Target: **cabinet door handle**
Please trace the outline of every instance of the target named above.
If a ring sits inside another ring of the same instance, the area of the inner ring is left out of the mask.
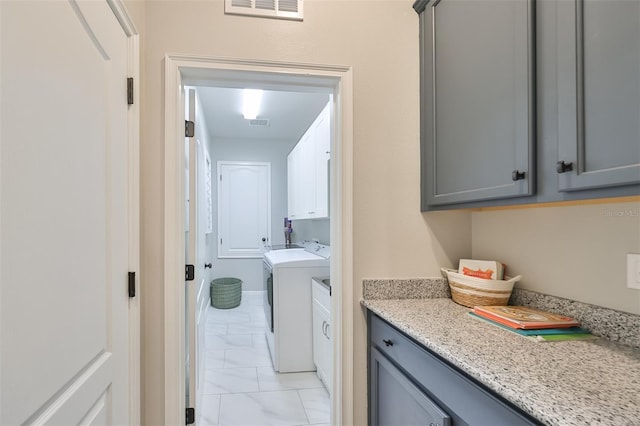
[[[325,337],[326,337],[326,321],[323,320],[322,327],[322,332]]]
[[[524,180],[525,178],[525,172],[521,172],[518,170],[514,170],[512,173],[512,179],[513,181]]]
[[[388,347],[393,346],[393,342],[389,339],[383,339],[383,343]]]
[[[326,323],[326,331],[325,336],[329,341],[330,339],[330,324],[328,323]]]
[[[573,163],[571,162],[565,163],[565,161],[558,161],[556,165],[556,170],[558,174],[564,173],[568,171],[572,171],[573,169]]]
[[[314,214],[317,212],[313,211],[309,211],[311,212],[308,212],[308,214]]]

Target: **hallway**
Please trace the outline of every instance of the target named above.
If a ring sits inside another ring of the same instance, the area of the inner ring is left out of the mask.
[[[209,306],[206,329],[206,369],[204,389],[198,424],[205,426],[296,426],[309,425],[328,426],[330,421],[330,402],[328,393],[314,372],[293,373],[281,374],[274,372],[264,332],[266,325],[263,307],[263,292],[243,292],[241,305],[233,309],[217,309]]]

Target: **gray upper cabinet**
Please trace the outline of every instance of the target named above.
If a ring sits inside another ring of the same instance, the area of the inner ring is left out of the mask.
[[[413,7],[420,15],[421,134],[421,207],[423,211],[447,209],[536,203],[640,195],[640,0],[509,0],[417,0]]]
[[[422,206],[425,211],[428,206],[529,195],[535,191],[534,142],[535,93],[534,34],[533,2],[525,0],[435,0],[418,2],[413,6],[420,14],[421,48],[421,136]]]
[[[640,2],[636,0],[575,0],[571,1],[559,1],[557,6],[558,70],[558,184],[560,192],[592,188],[640,183]]]

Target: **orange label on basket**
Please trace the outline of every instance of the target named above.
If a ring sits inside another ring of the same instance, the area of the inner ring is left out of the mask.
[[[493,275],[494,271],[490,269],[485,270],[487,271],[480,270],[482,269],[474,270],[470,269],[466,267],[463,267],[463,274],[469,276],[486,279],[491,279],[492,275]]]

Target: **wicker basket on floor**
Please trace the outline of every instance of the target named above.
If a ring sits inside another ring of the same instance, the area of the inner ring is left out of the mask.
[[[212,280],[210,287],[211,303],[212,306],[219,309],[227,309],[234,308],[240,305],[241,301],[242,280],[235,278],[224,277],[226,278],[219,278]]]
[[[495,280],[478,278],[461,274],[454,270],[446,268],[441,268],[444,277],[448,279],[450,289],[453,301],[466,307],[483,306],[503,306],[507,305],[513,289],[514,284],[521,279],[521,275],[511,278],[505,276],[506,280]]]

